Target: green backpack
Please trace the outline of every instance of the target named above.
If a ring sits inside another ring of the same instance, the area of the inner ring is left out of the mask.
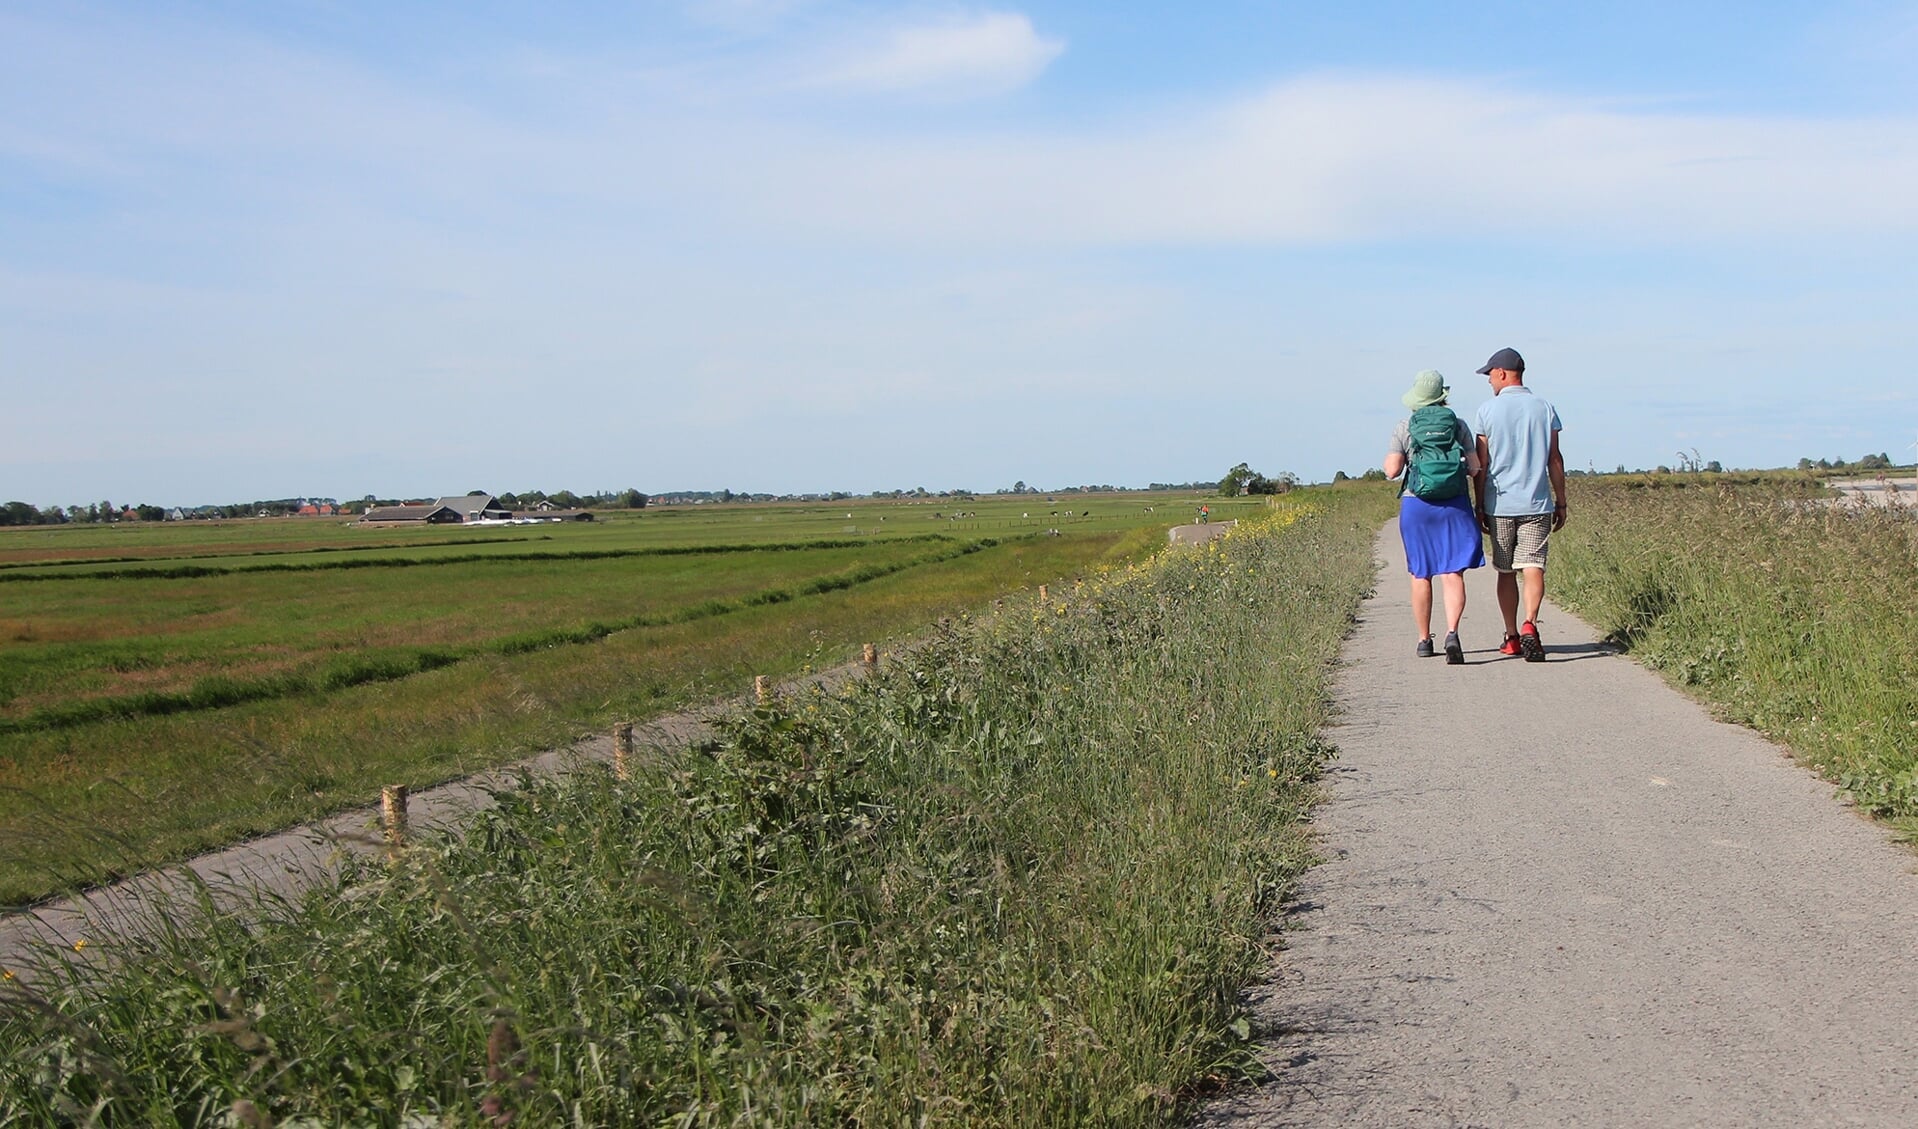
[[[1450,408],[1440,405],[1428,405],[1412,412],[1408,424],[1410,453],[1406,473],[1406,489],[1423,500],[1434,502],[1449,500],[1465,493],[1468,479],[1464,461],[1464,453],[1457,436],[1457,416]]]

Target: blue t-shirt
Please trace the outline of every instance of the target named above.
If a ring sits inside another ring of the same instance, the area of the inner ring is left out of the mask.
[[[1560,420],[1553,406],[1520,384],[1508,388],[1480,406],[1476,414],[1476,433],[1486,438],[1489,454],[1485,492],[1486,511],[1493,516],[1519,516],[1554,512],[1548,464],[1553,435],[1560,430]]]

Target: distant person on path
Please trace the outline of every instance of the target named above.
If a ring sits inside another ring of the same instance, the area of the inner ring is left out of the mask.
[[[1479,408],[1476,417],[1477,453],[1484,472],[1478,478],[1477,514],[1481,528],[1491,537],[1493,564],[1498,573],[1497,592],[1506,631],[1500,650],[1505,655],[1522,654],[1527,662],[1544,662],[1545,652],[1536,624],[1543,597],[1549,533],[1561,529],[1567,516],[1564,464],[1559,444],[1560,420],[1555,408],[1523,385],[1525,363],[1518,351],[1503,347],[1477,371],[1487,377],[1494,397]],[[1523,621],[1519,620],[1521,573],[1523,578]]]
[[[1413,413],[1396,426],[1384,464],[1386,477],[1396,479],[1402,474],[1399,527],[1411,578],[1411,600],[1418,639],[1414,653],[1420,658],[1434,655],[1431,627],[1434,576],[1442,589],[1447,625],[1443,646],[1448,665],[1464,662],[1458,629],[1466,601],[1464,570],[1485,565],[1479,526],[1473,512],[1468,485],[1480,471],[1479,454],[1469,427],[1447,405],[1448,388],[1439,372],[1424,369],[1401,400]]]

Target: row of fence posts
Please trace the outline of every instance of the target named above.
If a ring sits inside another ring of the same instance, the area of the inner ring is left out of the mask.
[[[407,837],[409,788],[404,785],[389,785],[382,788],[381,805],[381,824],[388,858],[396,858],[403,848]],[[634,725],[629,722],[621,722],[613,730],[614,745],[612,766],[615,777],[621,780],[629,779],[634,759]],[[754,677],[754,698],[757,705],[764,706],[772,702],[774,694],[772,681],[765,674]],[[863,645],[861,664],[866,673],[877,672],[880,652],[875,644],[868,642]],[[1041,585],[1040,592],[1043,601],[1045,590]]]

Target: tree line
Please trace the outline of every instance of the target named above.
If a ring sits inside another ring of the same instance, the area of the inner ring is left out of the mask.
[[[1801,457],[1796,465],[1799,470],[1840,470],[1877,471],[1890,469],[1895,465],[1886,453],[1866,454],[1855,462],[1847,462],[1841,458],[1833,459],[1821,458],[1814,460],[1808,457]]]
[[[64,507],[58,505],[42,508],[18,500],[7,502],[0,511],[0,526],[25,526],[107,522],[126,520],[155,521],[165,519],[167,512],[164,508],[143,503],[131,506],[117,507],[107,500]]]

